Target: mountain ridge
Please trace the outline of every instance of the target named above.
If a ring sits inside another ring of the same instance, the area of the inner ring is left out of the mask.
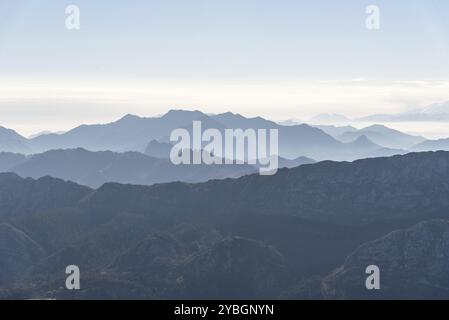
[[[199,111],[171,110],[159,117],[141,117],[129,114],[113,122],[103,124],[81,125],[63,133],[43,134],[31,139],[22,138],[22,144],[18,151],[15,147],[9,148],[10,142],[3,142],[3,148],[0,138],[0,150],[29,154],[34,154],[56,149],[65,149],[82,148],[92,151],[105,151],[124,152],[131,151],[144,152],[151,141],[158,141],[162,143],[168,143],[172,129],[185,128],[192,134],[192,121],[202,121],[203,128],[214,128],[223,133],[225,129],[277,129],[279,133],[279,148],[280,156],[287,159],[294,159],[302,156],[318,160],[351,160],[364,157],[363,152],[352,146],[341,142],[318,128],[305,124],[283,126],[260,117],[247,118],[239,114],[234,114],[229,112],[216,115],[208,115]],[[379,153],[385,146],[381,147]]]
[[[13,174],[0,174],[0,222],[12,224],[24,232],[45,250],[47,256],[30,260],[31,268],[26,274],[20,271],[11,273],[25,296],[31,298],[79,298],[106,297],[199,298],[202,292],[209,292],[217,298],[250,297],[277,298],[288,290],[289,286],[309,280],[316,284],[315,275],[326,276],[344,263],[345,259],[361,245],[373,241],[395,230],[408,228],[422,221],[434,219],[448,219],[449,197],[449,152],[429,152],[345,162],[326,161],[278,171],[274,176],[250,175],[235,179],[215,180],[196,184],[176,182],[147,186],[107,183],[95,190],[48,177],[39,180],[23,179]],[[74,260],[80,265],[86,278],[85,288],[75,294],[58,289],[65,280],[64,268]],[[257,266],[261,272],[249,272],[245,266]],[[58,192],[56,199],[66,200],[55,203],[51,196]],[[149,273],[139,270],[140,261]],[[241,248],[252,248],[253,256]],[[212,281],[217,271],[223,276]],[[219,291],[226,284],[239,283]],[[16,294],[6,289],[7,297]]]

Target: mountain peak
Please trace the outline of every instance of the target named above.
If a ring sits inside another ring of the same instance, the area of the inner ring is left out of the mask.
[[[435,103],[423,108],[423,109],[419,112],[423,114],[434,115],[440,115],[445,114],[443,115],[449,114],[449,101],[444,101],[446,102],[436,103]]]
[[[403,133],[399,131],[388,127],[384,125],[376,124],[369,126],[362,129],[359,131],[362,132],[371,131],[384,134],[393,133],[402,135]]]
[[[240,119],[245,118],[245,117],[238,113],[229,112],[225,112],[225,113],[218,114],[217,117],[225,117],[240,118]]]
[[[376,146],[376,144],[370,140],[367,136],[363,134],[356,138],[351,144],[355,146],[365,146],[363,147],[370,146]]]
[[[364,135],[360,135],[354,142],[371,142],[366,135],[362,134]]]
[[[142,118],[136,115],[130,114],[126,114],[126,115],[122,117],[119,121],[126,121],[140,119]]]
[[[16,137],[21,139],[26,140],[26,138],[20,135],[20,134],[13,130],[2,126],[0,126],[0,134],[3,135],[8,135]]]
[[[18,153],[27,153],[30,151],[29,147],[29,143],[28,139],[24,137],[15,131],[14,130],[3,127],[0,126],[0,151],[6,151]]]
[[[368,129],[366,130],[373,129],[391,129],[383,125],[378,124],[374,124],[374,125],[369,126],[363,129]]]
[[[204,116],[205,114],[198,110],[190,111],[191,110],[176,109],[172,109],[170,110],[162,116],[162,118],[169,117],[178,116],[193,115],[200,116]]]

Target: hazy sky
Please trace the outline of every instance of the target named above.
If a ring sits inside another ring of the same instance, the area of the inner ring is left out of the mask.
[[[366,0],[317,0],[313,1],[291,0],[228,0],[224,1],[172,0],[129,0],[125,1],[87,0],[60,1],[48,0],[0,0],[0,124],[27,134],[46,129],[61,130],[80,123],[107,122],[130,112],[144,116],[159,114],[171,108],[199,109],[206,112],[234,111],[247,115],[260,115],[274,119],[305,118],[318,113],[342,113],[353,116],[375,113],[393,113],[429,103],[449,100],[449,1],[445,0]],[[70,4],[78,5],[81,13],[81,30],[70,31],[65,28],[65,8]],[[372,31],[365,27],[366,7],[372,4],[380,7],[380,30]]]

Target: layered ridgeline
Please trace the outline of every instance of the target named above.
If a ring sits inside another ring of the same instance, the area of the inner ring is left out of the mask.
[[[377,114],[363,117],[359,119],[359,120],[372,122],[371,121],[379,122],[377,121],[386,122],[401,122],[405,121],[414,122],[422,122],[426,121],[437,122],[444,122],[449,120],[449,101],[444,101],[446,102],[436,103],[420,108],[413,109],[406,112],[395,114]]]
[[[14,153],[16,152],[23,153],[27,153],[31,152],[30,141],[13,130],[2,127],[0,127],[0,151],[6,151]]]
[[[0,133],[0,151],[28,154],[39,153],[56,149],[70,149],[83,148],[90,151],[103,151],[126,152],[131,151],[144,152],[152,141],[167,143],[171,133],[174,129],[183,128],[192,133],[192,121],[201,121],[202,129],[213,128],[218,130],[224,135],[224,130],[229,129],[277,129],[279,138],[279,154],[282,158],[293,159],[300,157],[306,157],[318,160],[350,160],[362,158],[405,153],[405,150],[390,147],[372,141],[368,135],[372,135],[371,131],[341,141],[318,128],[304,124],[285,126],[276,123],[259,117],[253,118],[247,118],[237,114],[227,113],[216,115],[207,115],[198,111],[173,110],[160,117],[145,118],[132,115],[128,115],[112,123],[93,125],[82,125],[64,133],[43,134],[27,140],[11,130],[4,130],[7,134]],[[388,138],[377,139],[381,142],[394,141]],[[167,150],[161,149],[153,152],[160,155]],[[419,138],[417,143],[424,140]]]
[[[52,150],[39,154],[28,156],[10,153],[0,153],[0,172],[14,172],[23,177],[38,178],[48,176],[59,178],[96,188],[107,182],[112,182],[149,185],[160,183],[179,181],[188,182],[202,182],[214,179],[234,178],[258,172],[257,165],[242,164],[220,165],[208,165],[204,164],[192,165],[175,165],[169,160],[168,154],[160,154],[160,158],[136,152],[117,153],[110,151],[102,151],[94,152],[79,148],[78,149]],[[304,157],[300,157],[293,160],[279,158],[278,164],[279,168],[294,167],[304,164],[314,163],[314,160]],[[157,143],[159,145],[170,148],[171,144]],[[193,151],[185,150],[191,155]],[[147,153],[153,154],[150,149]],[[154,141],[149,145],[154,146]]]
[[[204,129],[214,128],[223,133],[225,129],[277,129],[279,133],[279,155],[286,159],[295,159],[299,157],[306,157],[318,160],[350,160],[373,157],[389,156],[411,152],[449,150],[449,139],[427,140],[422,137],[408,134],[380,125],[374,125],[359,129],[349,126],[340,127],[329,125],[320,125],[312,126],[305,124],[290,123],[283,125],[259,117],[253,118],[247,118],[238,114],[226,113],[215,115],[208,115],[199,111],[172,110],[162,116],[146,118],[133,115],[128,115],[114,122],[105,124],[87,125],[81,125],[64,133],[43,133],[28,139],[20,135],[13,130],[0,127],[0,152],[6,152],[26,154],[34,154],[56,149],[70,149],[83,148],[90,151],[104,151],[125,152],[132,151],[146,153],[161,158],[168,158],[167,150],[170,134],[174,129],[183,128],[192,133],[192,121],[201,121]],[[431,114],[440,120],[445,119],[439,112],[447,107],[445,103],[440,109],[437,105],[420,114],[427,114],[432,110]],[[372,118],[382,122],[387,120],[382,116]]]
[[[334,137],[338,140],[344,142],[350,142],[364,136],[372,142],[400,153],[400,150],[408,150],[419,144],[420,144],[426,141],[423,137],[407,134],[387,127],[382,125],[374,125],[359,129],[349,126],[337,127],[339,126],[317,126],[317,127]],[[430,152],[435,150],[426,150]]]
[[[38,298],[275,298],[280,297],[303,298],[312,295],[323,298],[379,297],[379,292],[359,292],[365,281],[359,270],[367,264],[377,264],[388,273],[381,279],[386,297],[449,297],[446,291],[447,255],[447,233],[444,221],[426,224],[381,238],[394,230],[408,228],[420,222],[435,219],[449,219],[449,152],[430,152],[384,158],[361,160],[350,163],[324,162],[281,170],[274,176],[249,175],[237,179],[217,180],[196,184],[176,183],[142,186],[108,183],[96,190],[52,178],[23,179],[12,173],[0,175],[0,258],[2,271],[0,296],[5,297]],[[82,272],[81,291],[64,290],[66,265],[77,264]],[[407,263],[407,269],[400,273],[402,262]],[[434,272],[425,277],[430,267]],[[403,291],[404,287],[417,289]]]

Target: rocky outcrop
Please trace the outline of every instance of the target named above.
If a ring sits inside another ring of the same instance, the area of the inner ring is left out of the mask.
[[[420,223],[409,229],[393,232],[379,239],[360,246],[354,253],[349,256],[342,267],[323,279],[321,289],[324,297],[330,299],[449,299],[449,220],[433,220]],[[368,265],[377,265],[380,270],[380,290],[366,290],[365,281],[368,276],[365,272]]]

